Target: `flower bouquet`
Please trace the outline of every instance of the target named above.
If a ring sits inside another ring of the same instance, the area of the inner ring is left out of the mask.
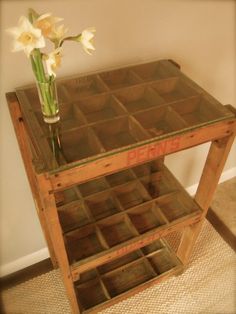
[[[60,120],[57,92],[55,81],[57,68],[61,65],[62,47],[65,41],[74,41],[82,44],[85,51],[89,54],[95,49],[92,43],[92,40],[94,36],[95,29],[93,28],[86,29],[79,34],[74,36],[65,36],[68,30],[63,24],[59,25],[57,24],[64,19],[57,17],[55,17],[50,13],[40,15],[32,9],[29,9],[28,18],[22,15],[19,20],[18,27],[14,27],[7,30],[14,36],[14,42],[13,51],[24,51],[26,55],[30,60],[35,77],[44,121],[48,123],[54,123]],[[53,50],[48,53],[41,50],[46,47],[46,40],[50,41],[53,45]]]

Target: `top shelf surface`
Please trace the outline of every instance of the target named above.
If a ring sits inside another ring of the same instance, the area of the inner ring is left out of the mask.
[[[197,128],[230,118],[235,117],[232,113],[200,87],[181,72],[171,61],[163,60],[147,63],[86,76],[79,76],[58,80],[57,84],[60,107],[60,122],[55,124],[50,127],[43,121],[36,86],[29,86],[16,89],[24,120],[28,129],[30,137],[35,149],[38,171],[53,171],[62,170],[93,161],[123,151],[128,151],[134,148]]]

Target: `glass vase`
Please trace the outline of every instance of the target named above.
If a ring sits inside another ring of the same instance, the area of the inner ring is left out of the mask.
[[[36,82],[37,86],[38,93],[41,106],[41,110],[43,115],[43,118],[44,122],[49,123],[55,123],[59,121],[60,120],[59,109],[57,91],[56,83],[55,79],[51,79],[47,82],[40,82],[38,81]]]

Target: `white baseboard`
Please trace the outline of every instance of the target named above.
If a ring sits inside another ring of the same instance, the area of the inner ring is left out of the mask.
[[[47,248],[46,247],[42,249],[33,253],[22,257],[16,260],[6,264],[0,266],[0,277],[3,277],[10,274],[25,268],[43,260],[49,257],[49,253]],[[230,179],[236,176],[236,167],[230,169],[223,172],[220,179],[220,183]],[[186,188],[187,192],[191,195],[194,195],[196,192],[198,184],[193,185]]]
[[[230,169],[223,172],[220,178],[219,183],[221,183],[234,177],[236,177],[236,167],[234,167]],[[195,195],[196,191],[197,191],[198,183],[195,184],[186,188],[187,192],[192,196]]]
[[[3,277],[8,275],[25,268],[41,261],[49,257],[49,252],[47,247],[40,249],[40,250],[30,254],[22,257],[11,262],[0,266],[0,277]]]

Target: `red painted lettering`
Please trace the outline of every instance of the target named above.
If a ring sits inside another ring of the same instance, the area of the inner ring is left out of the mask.
[[[167,146],[168,142],[166,141],[161,143],[157,146],[157,152],[156,156],[164,155],[165,154],[167,150]]]
[[[180,144],[180,137],[176,137],[178,138],[174,138],[171,142],[171,150],[174,151],[175,151],[179,148]]]
[[[148,147],[148,158],[151,159],[156,157],[156,149],[157,145],[155,144],[150,144]]]
[[[127,165],[130,165],[135,163],[137,156],[137,150],[133,150],[128,152],[127,161]]]
[[[138,147],[137,154],[137,160],[138,162],[145,161],[147,158],[147,147],[140,147],[139,149]]]

